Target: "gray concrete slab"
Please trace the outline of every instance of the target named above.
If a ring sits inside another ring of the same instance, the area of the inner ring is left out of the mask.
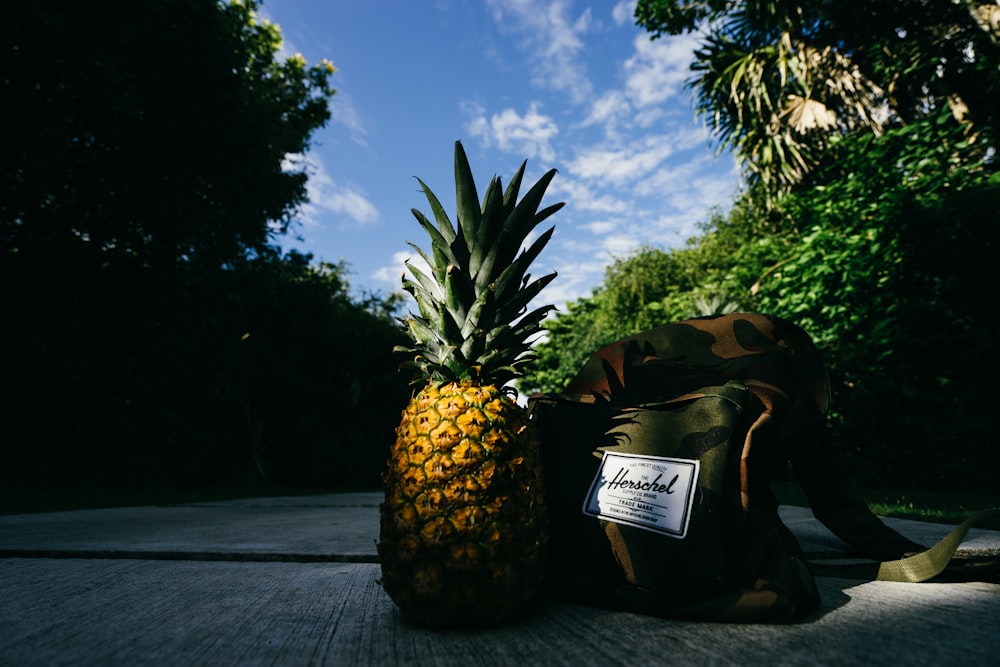
[[[233,554],[242,557],[304,559],[308,556],[374,557],[378,528],[379,493],[357,493],[225,501],[165,506],[128,507],[0,516],[0,552],[18,550],[101,553],[112,555],[130,554],[165,557],[170,554]]]
[[[779,664],[786,665],[927,664],[997,665],[1000,648],[1000,585],[982,583],[900,584],[819,578],[823,608],[805,621],[785,626],[685,623],[542,600],[516,622],[500,628],[471,632],[431,632],[406,623],[377,583],[380,568],[373,561],[380,494],[351,494],[18,515],[0,517],[0,665],[545,665]],[[828,553],[844,546],[801,508],[784,508],[781,514],[809,552]],[[894,526],[917,541],[934,542],[947,532],[948,526],[892,521]],[[970,543],[975,549],[992,550],[1000,546],[1000,533],[976,530]],[[261,562],[257,554],[285,555],[281,562]],[[198,560],[198,554],[217,553],[225,560]]]
[[[0,559],[0,664],[23,666],[67,664],[83,665],[240,666],[271,665],[563,666],[616,665],[996,665],[1000,647],[1000,586],[981,584],[867,584],[835,579],[820,579],[824,603],[820,612],[798,624],[783,626],[686,623],[541,600],[518,621],[500,628],[480,631],[433,632],[407,624],[377,584],[378,565],[345,563],[202,563],[189,561]]]
[[[832,554],[849,551],[848,546],[833,534],[815,518],[810,509],[801,507],[780,507],[779,512],[783,522],[795,535],[803,550],[808,554]],[[903,535],[918,543],[931,547],[955,528],[951,525],[892,518],[882,518],[885,523]],[[957,553],[969,554],[984,553],[990,554],[1000,553],[1000,531],[971,528]]]
[[[379,492],[354,493],[219,501],[162,506],[128,507],[0,516],[0,553],[15,550],[164,554],[175,553],[229,553],[241,556],[270,554],[287,559],[309,556],[374,557],[378,530],[378,507],[383,495]],[[847,550],[846,545],[815,520],[809,508],[781,507],[780,515],[807,553],[824,554]],[[952,526],[887,518],[886,522],[908,537],[929,546],[943,537]],[[972,529],[962,550],[981,551],[1000,551],[1000,532]]]

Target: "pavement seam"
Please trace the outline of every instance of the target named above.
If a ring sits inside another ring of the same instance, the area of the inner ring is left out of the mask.
[[[76,559],[109,560],[203,561],[218,562],[272,562],[295,563],[379,563],[378,556],[373,554],[313,554],[250,552],[209,552],[175,551],[107,550],[86,550],[4,549],[0,551],[0,559]]]

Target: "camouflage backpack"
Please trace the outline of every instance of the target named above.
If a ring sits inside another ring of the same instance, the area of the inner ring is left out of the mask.
[[[883,524],[849,483],[843,463],[829,441],[824,416],[830,399],[827,373],[818,351],[804,330],[779,318],[754,314],[735,314],[675,323],[632,336],[597,350],[562,393],[531,397],[532,416],[541,434],[543,463],[552,519],[548,593],[573,601],[676,618],[738,622],[778,622],[796,619],[818,607],[819,597],[811,571],[794,537],[780,521],[770,484],[774,468],[790,462],[818,520],[868,559],[892,562],[882,571],[862,571],[862,577],[913,581],[927,579],[941,572],[964,533],[960,529],[943,550],[905,562],[896,560],[926,550]]]

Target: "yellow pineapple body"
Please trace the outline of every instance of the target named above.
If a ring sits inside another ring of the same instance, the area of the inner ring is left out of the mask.
[[[417,372],[416,384],[424,386],[406,408],[390,455],[385,480],[385,500],[381,507],[379,553],[385,590],[408,617],[436,627],[482,625],[507,619],[535,593],[543,575],[547,528],[538,444],[529,427],[526,414],[501,388],[522,375],[522,368],[534,358],[530,347],[552,305],[529,309],[528,304],[555,276],[554,272],[532,280],[528,268],[555,232],[553,227],[532,238],[534,228],[562,207],[562,203],[539,208],[556,170],[550,170],[518,199],[526,163],[522,163],[505,189],[497,176],[491,179],[481,201],[463,147],[455,142],[456,222],[452,222],[437,196],[420,180],[434,219],[414,209],[413,214],[432,240],[430,253],[411,243],[426,267],[406,263],[410,277],[403,276],[403,287],[414,299],[419,312],[400,319],[413,345],[395,349],[410,356],[402,368]]]
[[[537,443],[528,425],[524,410],[494,386],[478,386],[467,380],[443,384],[429,383],[410,403],[403,414],[385,478],[386,497],[382,507],[379,550],[385,589],[404,613],[420,622],[435,626],[477,625],[505,620],[534,594],[543,574],[547,520]]]

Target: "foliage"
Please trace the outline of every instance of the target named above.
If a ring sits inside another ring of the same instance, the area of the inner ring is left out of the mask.
[[[306,173],[287,159],[308,150],[311,133],[328,120],[330,63],[308,66],[300,56],[278,60],[279,29],[255,18],[256,2],[179,1],[146,3],[104,2],[101,12],[81,3],[16,3],[0,23],[0,106],[5,160],[0,170],[0,299],[4,314],[0,414],[1,482],[30,484],[174,484],[256,482],[266,475],[288,484],[355,480],[366,465],[366,481],[375,484],[382,454],[372,443],[391,440],[391,426],[406,395],[388,352],[400,337],[391,320],[392,300],[351,298],[343,266],[312,267],[306,255],[282,255],[271,243],[288,227],[305,196]]]
[[[274,59],[281,40],[276,26],[256,21],[253,2],[221,5],[211,0],[183,0],[161,3],[111,2],[101,13],[84,4],[19,3],[5,14],[2,57],[3,80],[2,113],[5,119],[3,197],[0,201],[0,233],[6,252],[54,258],[52,253],[96,255],[104,263],[126,263],[166,270],[194,263],[212,270],[263,248],[276,230],[283,230],[305,195],[305,171],[286,169],[286,156],[305,152],[311,132],[328,120],[330,63],[307,67],[300,55],[281,62]]]
[[[878,475],[874,482],[906,488],[988,488],[998,460],[990,441],[992,413],[990,386],[999,369],[991,344],[992,330],[988,299],[1000,287],[1000,258],[990,227],[1000,205],[1000,177],[969,140],[962,127],[946,110],[880,136],[858,135],[832,143],[807,181],[772,210],[758,209],[752,192],[745,194],[725,216],[716,215],[686,247],[667,251],[647,247],[610,267],[603,283],[590,297],[576,301],[548,324],[549,337],[539,348],[540,364],[524,385],[546,391],[559,391],[596,347],[651,326],[697,315],[696,299],[737,302],[742,308],[785,317],[805,327],[821,347],[830,370],[835,397],[831,424],[860,474]]]
[[[795,231],[785,218],[772,211],[762,211],[752,206],[753,196],[746,196],[736,202],[726,215],[716,212],[703,226],[700,235],[691,239],[685,247],[667,250],[647,245],[642,246],[629,256],[616,259],[607,269],[603,283],[589,296],[567,303],[565,311],[546,321],[547,339],[536,346],[537,360],[521,384],[522,391],[559,392],[597,347],[640,331],[681,319],[751,308],[755,300],[749,288],[767,269],[788,255]]]
[[[803,231],[789,259],[760,283],[758,308],[794,319],[811,331],[825,351],[833,373],[837,412],[834,416],[841,438],[865,465],[898,483],[932,487],[984,479],[983,465],[997,457],[985,444],[992,417],[987,388],[998,370],[990,345],[992,319],[983,300],[1000,286],[997,247],[988,228],[1000,203],[1000,178],[981,162],[969,159],[970,148],[958,124],[946,113],[891,132],[881,139],[866,137],[837,144],[813,179],[823,184],[794,194],[781,204]]]
[[[969,1],[921,0],[891,3],[879,2],[834,3],[819,0],[691,3],[672,0],[639,0],[635,19],[655,37],[705,29],[704,42],[693,58],[691,86],[696,90],[699,112],[707,118],[723,149],[731,149],[743,160],[747,181],[765,186],[761,193],[767,203],[788,192],[809,172],[832,141],[860,128],[880,135],[884,129],[947,109],[964,122],[984,155],[996,147],[997,100],[1000,95],[1000,33],[996,28],[1000,10],[995,5]]]
[[[537,359],[520,386],[522,391],[559,392],[596,348],[620,338],[673,321],[720,312],[730,312],[741,307],[731,257],[732,249],[729,238],[722,234],[707,233],[684,248],[668,251],[645,245],[628,257],[620,258],[607,268],[604,281],[591,295],[567,304],[567,310],[546,321],[547,338],[536,346]],[[733,227],[742,224],[746,219],[734,211],[730,216]],[[719,215],[711,223],[721,227],[727,224]]]
[[[212,275],[209,281],[192,274],[181,282],[166,281],[152,272],[126,274],[80,265],[74,273],[86,293],[64,291],[41,303],[35,291],[6,292],[5,305],[10,317],[3,333],[5,348],[17,351],[6,359],[0,430],[7,483],[146,485],[276,483],[322,485],[378,482],[385,451],[375,443],[391,441],[393,425],[408,395],[390,351],[402,338],[389,317],[351,299],[342,266],[310,267],[307,256],[270,254],[248,266]]]

